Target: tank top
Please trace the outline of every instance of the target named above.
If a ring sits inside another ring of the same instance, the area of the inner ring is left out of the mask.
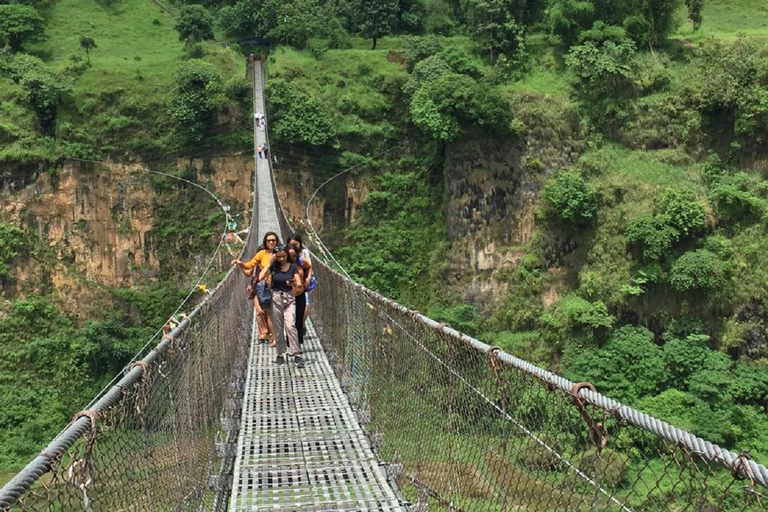
[[[274,265],[271,267],[272,275],[272,289],[276,291],[292,292],[292,287],[290,283],[294,281],[294,275],[299,273],[295,263],[291,263],[289,268],[287,271],[283,272],[279,270],[279,265]]]

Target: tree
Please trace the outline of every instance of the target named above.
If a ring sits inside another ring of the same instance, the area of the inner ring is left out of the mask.
[[[581,33],[599,22],[612,26],[624,28],[627,34],[638,47],[657,46],[676,29],[676,11],[683,0],[641,0],[629,2],[619,2],[612,0],[550,0],[546,16],[549,29],[561,38],[563,45],[568,48],[577,43]]]
[[[97,48],[97,46],[93,38],[86,36],[80,36],[80,47],[86,52],[88,65],[90,65],[90,50]]]
[[[222,28],[226,31],[239,35],[260,38],[267,38],[269,33],[277,26],[277,13],[283,4],[283,0],[239,0],[233,6],[226,5],[219,10],[219,21]]]
[[[514,11],[506,0],[466,0],[464,8],[467,20],[467,25],[474,40],[482,49],[487,51],[492,62],[501,54],[511,57],[523,47],[523,27],[516,22]]]
[[[688,15],[693,24],[693,30],[697,32],[700,28],[703,20],[702,12],[703,8],[704,0],[685,0],[686,5],[688,10]]]
[[[195,4],[182,7],[179,13],[175,28],[179,33],[179,40],[184,41],[190,40],[197,42],[197,41],[210,40],[214,38],[213,25],[213,18],[202,5]]]
[[[41,132],[47,135],[51,135],[54,129],[58,105],[60,104],[64,95],[72,89],[73,84],[71,79],[48,68],[43,61],[36,57],[22,53],[15,55],[10,64],[8,71],[10,78],[20,86],[21,92],[20,97],[33,108],[39,120]]]
[[[25,40],[37,40],[44,36],[44,30],[45,22],[36,9],[27,5],[11,4],[9,5],[0,5],[0,41],[9,46],[13,52],[18,51]]]
[[[278,78],[269,81],[267,87],[267,95],[269,102],[273,132],[281,141],[289,143],[301,143],[314,146],[329,145],[335,143],[335,135],[330,115],[315,98],[299,90],[288,81]]]
[[[600,29],[603,35],[601,42],[590,38],[579,45],[573,46],[565,58],[565,62],[575,71],[577,95],[585,109],[593,118],[609,120],[620,116],[626,102],[634,93],[634,87],[632,83],[632,73],[635,66],[635,46],[627,37],[616,38]],[[607,25],[602,29],[609,29]],[[600,30],[597,26],[594,30]]]
[[[320,31],[320,22],[322,18],[319,13],[319,7],[316,0],[296,0],[292,2],[285,2],[277,9],[277,25],[269,31],[268,36],[289,45],[299,48],[306,48],[309,39]]]
[[[358,27],[358,31],[361,36],[372,40],[372,50],[376,49],[378,39],[391,33],[395,23],[399,4],[398,0],[357,0],[355,12],[355,21]]]
[[[495,89],[486,84],[480,83],[468,76],[455,73],[445,73],[422,85],[413,95],[410,106],[411,121],[435,139],[445,141],[454,140],[463,133],[463,128],[471,126],[497,130],[501,133],[508,132],[513,113],[510,105]]]
[[[218,71],[213,65],[198,59],[191,59],[178,67],[174,73],[176,88],[170,103],[171,118],[175,121],[177,133],[186,141],[198,141],[202,139],[206,126],[212,121],[215,114],[224,102],[223,86],[222,79]]]
[[[677,28],[679,23],[676,14],[683,0],[646,0],[640,4],[644,4],[640,14],[644,14],[649,26],[649,30],[647,34],[647,44],[654,48],[663,43],[668,36]],[[642,45],[643,41],[634,40],[638,45]]]

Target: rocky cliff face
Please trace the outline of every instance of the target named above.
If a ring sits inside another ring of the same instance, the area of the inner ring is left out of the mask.
[[[35,276],[48,273],[52,285],[57,288],[73,287],[73,276],[66,269],[74,269],[88,280],[113,287],[130,285],[153,279],[158,274],[159,264],[154,250],[162,240],[152,240],[153,208],[158,198],[151,182],[152,175],[139,165],[100,164],[71,162],[64,164],[53,173],[42,173],[18,190],[15,184],[4,183],[2,195],[2,217],[4,221],[22,228],[56,261],[55,268],[41,269],[37,261],[20,261],[15,276],[15,286],[34,290]],[[181,161],[177,165],[194,169],[197,181],[217,195],[224,204],[232,202],[250,206],[252,158],[248,155],[203,160]],[[249,224],[248,212],[244,212],[244,224]]]
[[[493,271],[505,265],[518,264],[523,253],[520,247],[530,242],[533,234],[535,199],[547,177],[557,170],[570,166],[578,159],[585,147],[585,135],[576,112],[561,101],[522,96],[516,106],[518,120],[522,122],[519,135],[506,138],[477,137],[451,144],[446,152],[445,167],[446,216],[448,231],[452,246],[451,259],[453,279],[462,284],[467,299],[481,307],[492,303],[506,292],[506,286],[491,279]],[[549,103],[550,110],[527,107]]]

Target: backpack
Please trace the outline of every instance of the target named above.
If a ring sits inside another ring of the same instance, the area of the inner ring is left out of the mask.
[[[261,280],[256,285],[256,297],[258,298],[259,302],[262,307],[267,307],[271,305],[272,298],[272,294],[266,280]]]
[[[258,273],[254,272],[254,274],[251,279],[245,291],[246,299],[251,300],[256,296],[257,292],[258,277]]]

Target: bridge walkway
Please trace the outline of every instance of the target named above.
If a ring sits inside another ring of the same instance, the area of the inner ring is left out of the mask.
[[[275,364],[275,351],[266,344],[257,343],[255,324],[252,335],[230,506],[230,512],[263,510],[276,511],[359,511],[363,510],[392,511],[404,510],[378,462],[358,421],[347,400],[311,325],[304,346],[305,369],[298,369],[290,361],[280,366]],[[266,231],[280,231],[269,160],[255,158],[259,241]],[[266,113],[263,93],[263,68],[258,61],[254,67],[254,112]],[[254,124],[255,144],[265,144],[266,133]]]

